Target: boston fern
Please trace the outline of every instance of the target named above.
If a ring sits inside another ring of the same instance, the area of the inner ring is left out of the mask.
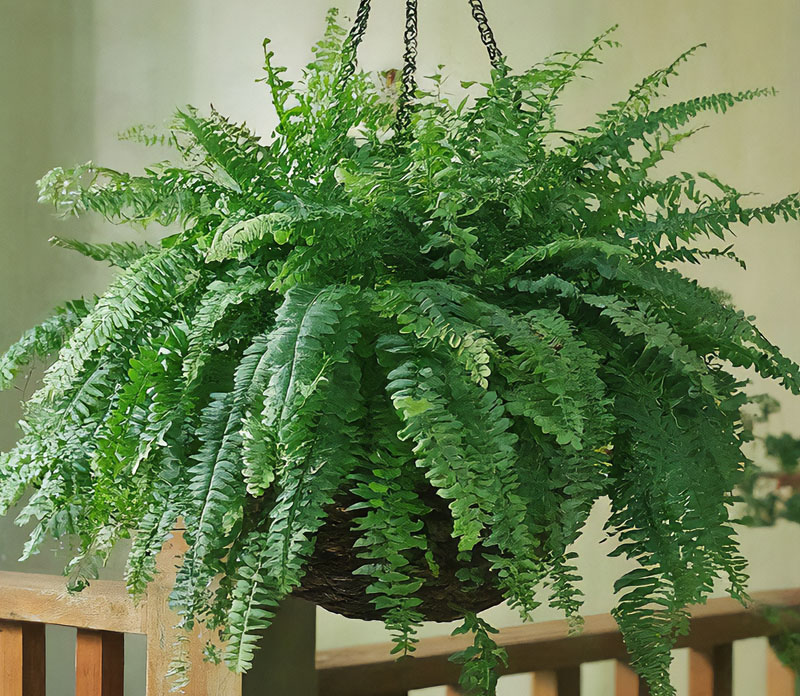
[[[695,49],[647,77],[582,131],[559,131],[554,120],[563,90],[613,42],[603,34],[583,54],[561,53],[517,75],[499,60],[487,85],[465,85],[471,96],[455,104],[442,93],[441,77],[416,92],[408,124],[396,128],[396,95],[346,64],[351,43],[331,13],[327,31],[301,81],[289,83],[266,50],[266,77],[279,124],[268,142],[216,112],[179,111],[165,135],[134,128],[126,137],[176,148],[177,158],[133,175],[90,164],[52,171],[40,181],[41,199],[67,215],[96,211],[112,222],[174,226],[159,244],[54,242],[121,269],[103,296],[66,304],[12,346],[0,362],[2,387],[33,360],[56,356],[26,407],[22,438],[0,461],[0,512],[31,491],[17,521],[37,521],[23,555],[34,554],[45,537],[75,535],[80,545],[66,572],[77,589],[93,578],[118,539],[132,537],[126,580],[140,594],[153,576],[157,551],[181,518],[188,546],[171,599],[189,629],[199,621],[220,632],[228,665],[245,671],[278,602],[313,581],[310,567],[334,510],[348,514],[349,546],[372,607],[393,631],[400,652],[413,651],[415,630],[432,608],[425,589],[442,570],[429,516],[444,513],[462,597],[484,584],[528,617],[544,588],[551,603],[576,619],[582,602],[572,549],[596,500],[607,495],[612,508],[605,530],[631,568],[616,582],[618,620],[637,669],[658,696],[674,693],[668,682],[671,643],[687,626],[687,604],[703,601],[721,576],[735,597],[745,598],[745,563],[738,552],[729,514],[745,460],[740,410],[749,400],[730,368],[750,368],[800,393],[800,370],[722,295],[684,276],[673,264],[719,257],[739,261],[725,240],[736,224],[799,218],[798,196],[755,208],[740,192],[707,173],[655,176],[654,167],[696,129],[694,118],[772,93],[771,89],[716,94],[661,107],[653,103]],[[493,644],[490,628],[466,601],[450,608],[476,637],[475,646],[453,658],[465,664],[463,684],[470,693],[492,694],[504,653]]]

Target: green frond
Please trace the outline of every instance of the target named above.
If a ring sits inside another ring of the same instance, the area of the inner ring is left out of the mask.
[[[258,637],[256,632],[268,627],[274,615],[274,609],[277,603],[273,582],[268,573],[269,558],[263,535],[256,532],[247,537],[237,559],[238,570],[232,595],[225,653],[225,661],[234,671],[243,672],[251,667]]]
[[[221,322],[230,314],[231,310],[243,304],[256,302],[259,296],[267,290],[269,283],[268,277],[251,267],[245,266],[211,282],[199,302],[191,320],[188,336],[188,350],[183,365],[183,377],[189,390],[200,376],[203,367],[210,358],[214,348],[225,344],[228,339],[227,335],[218,336],[218,329]]]
[[[278,490],[274,505],[269,513],[270,523],[267,540],[271,574],[281,592],[288,592],[300,583],[302,563],[313,549],[312,535],[324,521],[324,507],[332,502],[333,494],[357,460],[357,450],[352,446],[354,423],[360,418],[361,410],[358,397],[360,372],[350,359],[360,335],[358,321],[359,304],[356,290],[342,286],[323,288],[294,288],[279,311],[266,360],[271,374],[263,399],[263,411],[249,415],[246,428],[245,473],[250,494],[261,495],[270,477],[274,475]],[[266,477],[263,472],[265,465],[276,469]]]
[[[222,529],[231,527],[236,518],[242,514],[241,508],[244,503],[244,483],[242,471],[243,420],[248,408],[263,391],[270,377],[266,357],[269,347],[269,335],[262,335],[255,338],[245,351],[235,372],[233,390],[227,393],[212,395],[210,403],[203,409],[197,435],[201,447],[193,457],[195,462],[189,470],[189,504],[184,514],[188,529],[187,538],[191,545],[190,553],[179,573],[179,581],[187,586],[178,602],[188,602],[192,613],[197,600],[196,593],[204,590],[204,583],[217,571],[213,564],[226,544],[227,536],[220,540]]]
[[[267,156],[266,148],[259,143],[259,138],[244,126],[234,123],[214,110],[209,117],[202,117],[192,106],[177,112],[173,128],[174,132],[188,135],[194,143],[181,150],[189,162],[196,158],[208,169],[216,182],[239,193],[249,191],[256,187],[270,184],[269,171],[264,165],[263,161]]]
[[[16,343],[12,344],[0,358],[0,389],[5,390],[11,387],[17,374],[36,359],[46,360],[61,348],[69,335],[91,310],[91,303],[82,300],[67,303],[56,309],[52,315],[39,325],[26,331]]]
[[[58,213],[64,216],[82,214],[88,211],[99,213],[114,224],[133,223],[144,225],[154,222],[165,227],[175,222],[187,223],[202,214],[203,209],[211,210],[215,192],[202,174],[183,169],[157,166],[147,171],[146,176],[135,176],[88,163],[70,169],[56,168],[50,171],[38,182],[39,202],[52,204]]]
[[[473,323],[476,316],[475,299],[451,284],[433,281],[413,284],[396,284],[377,295],[375,307],[381,316],[394,318],[400,328],[400,333],[413,333],[423,345],[445,345],[453,350],[473,380],[482,387],[487,387],[492,353],[497,349],[479,326]]]
[[[154,251],[154,247],[147,243],[140,244],[133,242],[116,242],[97,244],[55,236],[50,238],[49,242],[54,246],[75,251],[87,257],[97,261],[104,261],[119,268],[128,268],[133,262]]]
[[[269,246],[273,243],[280,245],[285,244],[291,235],[291,225],[292,219],[284,213],[270,213],[240,222],[226,229],[221,229],[217,231],[206,254],[206,261],[211,262],[232,259],[243,261],[252,255],[255,251],[263,246]]]
[[[712,396],[716,396],[716,385],[707,364],[699,355],[684,345],[679,335],[674,332],[668,323],[661,321],[657,314],[653,313],[646,304],[632,305],[614,296],[600,296],[585,294],[582,299],[589,305],[600,309],[601,315],[607,317],[626,337],[639,337],[643,339],[645,349],[651,348],[660,352],[681,372],[691,379],[697,386]]]
[[[34,399],[33,404],[50,403],[69,390],[77,378],[81,380],[86,364],[115,340],[119,332],[133,333],[147,326],[148,318],[168,308],[193,280],[191,254],[179,248],[169,248],[159,250],[138,260],[121,274],[83,319],[62,348],[58,358],[45,375],[43,390]]]
[[[466,694],[494,694],[497,684],[500,667],[508,664],[508,657],[505,649],[498,646],[492,638],[498,631],[482,619],[471,613],[466,615],[463,624],[452,631],[454,636],[472,633],[474,638],[473,645],[452,655],[450,661],[463,665],[459,683]]]
[[[625,100],[617,103],[610,109],[601,115],[599,122],[603,127],[613,126],[623,119],[636,116],[649,110],[652,100],[661,95],[663,90],[669,85],[670,80],[678,75],[679,69],[701,49],[706,48],[707,44],[701,43],[690,48],[682,53],[670,64],[651,73],[641,80],[629,93]]]
[[[156,573],[156,559],[169,535],[173,530],[179,515],[175,494],[154,494],[134,533],[130,552],[126,561],[125,576],[126,586],[134,597],[142,597]],[[165,475],[160,478],[168,486],[175,486],[177,482],[170,475]]]

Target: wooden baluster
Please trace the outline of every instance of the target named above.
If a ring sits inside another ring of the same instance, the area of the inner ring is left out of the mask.
[[[532,675],[532,694],[535,696],[580,696],[581,691],[580,680],[580,666],[575,666],[552,671],[543,671],[537,672]]]
[[[176,627],[180,618],[169,609],[168,600],[180,560],[186,548],[181,531],[173,531],[173,536],[165,544],[157,560],[158,572],[147,591],[147,696],[163,696],[169,693],[172,685],[167,675],[172,660],[175,656],[176,640],[184,639],[187,634],[184,630]],[[185,647],[189,664],[189,684],[184,690],[185,696],[242,696],[242,676],[230,671],[225,664],[216,665],[203,660],[206,641],[213,640],[215,635],[199,626],[190,636]]]
[[[532,696],[558,696],[558,686],[556,673],[552,671],[540,671],[532,674]]]
[[[45,696],[45,626],[40,624],[0,621],[0,694],[11,696]]]
[[[0,692],[5,696],[22,696],[23,692],[23,634],[21,624],[2,621],[0,625]]]
[[[45,624],[23,623],[23,696],[45,696],[46,680],[46,665]]]
[[[707,649],[691,649],[689,656],[689,696],[732,696],[732,644],[726,644]]]
[[[645,684],[641,682],[638,676],[631,666],[626,662],[617,660],[615,663],[615,696],[647,696],[649,690]]]
[[[76,649],[76,696],[123,696],[124,672],[124,634],[105,631],[78,629]]]
[[[791,669],[783,664],[769,645],[767,647],[766,696],[794,696],[797,692],[797,674]]]

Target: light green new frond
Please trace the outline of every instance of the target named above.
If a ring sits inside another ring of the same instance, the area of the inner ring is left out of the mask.
[[[473,323],[476,315],[474,298],[451,284],[433,281],[420,283],[395,285],[377,295],[375,307],[382,317],[394,317],[402,333],[413,333],[423,345],[439,344],[448,346],[458,357],[473,380],[482,387],[487,387],[492,353],[498,350],[479,326]],[[470,302],[474,305],[471,309],[467,306]]]
[[[638,115],[647,111],[653,99],[659,96],[668,85],[671,78],[677,76],[680,67],[702,48],[706,48],[706,44],[698,44],[685,51],[670,64],[649,74],[631,90],[625,100],[616,104],[601,116],[600,123],[606,127],[612,126],[623,119]]]
[[[283,213],[269,213],[245,220],[225,229],[221,229],[217,231],[206,254],[206,261],[211,262],[232,259],[243,261],[263,246],[269,246],[273,243],[280,245],[287,243],[291,233],[292,217]]]

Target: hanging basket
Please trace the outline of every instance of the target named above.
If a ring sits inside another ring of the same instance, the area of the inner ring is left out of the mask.
[[[435,574],[422,553],[412,560],[416,577],[425,581],[415,596],[422,600],[419,610],[427,621],[444,622],[460,619],[467,612],[479,612],[501,603],[503,598],[495,583],[495,576],[484,556],[488,548],[479,545],[474,548],[468,564],[458,560],[458,543],[452,536],[452,520],[446,502],[429,490],[421,496],[431,510],[423,519],[425,533],[436,569]],[[367,589],[374,581],[370,576],[355,574],[356,570],[364,564],[355,545],[358,535],[353,528],[357,514],[349,509],[354,499],[341,498],[329,507],[327,522],[317,533],[315,552],[308,562],[302,586],[293,592],[294,596],[308,600],[332,612],[346,617],[367,620],[382,620],[383,614],[374,605]],[[474,576],[484,579],[480,585],[471,587],[457,578],[458,571],[468,568]]]

